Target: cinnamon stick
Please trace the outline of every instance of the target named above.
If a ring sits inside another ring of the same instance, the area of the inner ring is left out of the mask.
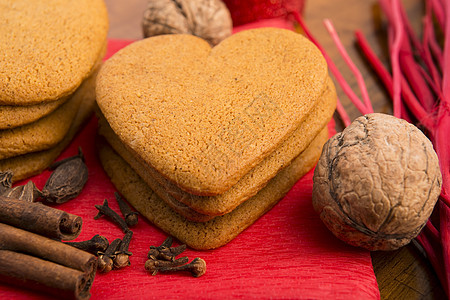
[[[81,218],[58,209],[47,206],[40,203],[32,203],[14,199],[10,199],[0,196],[0,222],[7,224],[51,238],[62,240],[70,240],[74,239],[80,234],[82,222]]]
[[[15,279],[24,283],[33,282],[53,289],[68,292],[74,296],[74,298],[83,300],[90,298],[90,290],[92,281],[87,273],[38,258],[29,255],[7,250],[0,250],[0,275]]]
[[[65,244],[28,231],[11,226],[6,224],[0,223],[0,249],[8,250],[26,253],[64,266],[85,272],[92,272],[93,269],[96,269],[97,260],[95,256],[87,252]]]
[[[84,251],[34,233],[5,224],[0,223],[0,274],[4,276],[11,277],[25,281],[29,280],[42,285],[55,289],[72,292],[76,299],[87,299],[90,297],[89,290],[94,280],[97,268],[97,258],[93,255]]]

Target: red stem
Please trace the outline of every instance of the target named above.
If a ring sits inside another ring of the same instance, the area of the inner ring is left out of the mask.
[[[339,98],[337,100],[337,104],[336,109],[340,117],[343,122],[345,127],[348,127],[351,123],[351,121],[341,102]]]
[[[450,45],[450,22],[447,22],[444,32],[445,36],[443,64],[442,98],[440,102],[438,114],[438,120],[435,137],[436,137],[436,149],[440,162],[443,181],[443,188],[442,193],[445,200],[449,199],[448,193],[450,188],[450,144],[449,140],[450,124]],[[450,4],[445,5],[445,12],[448,19],[450,19]],[[447,205],[450,204],[447,200]]]
[[[401,13],[402,22],[409,38],[414,46],[414,47],[420,51],[422,51],[422,44],[421,44],[419,39],[415,33],[410,22],[404,7],[400,1],[400,15]]]
[[[447,295],[448,295],[448,289],[446,283],[446,272],[442,264],[443,258],[441,245],[437,242],[433,242],[428,236],[426,231],[422,231],[416,238],[416,239],[421,245],[426,253],[428,258],[434,269]]]
[[[418,68],[418,72],[420,72],[420,74],[436,95],[438,95],[437,98],[438,99],[442,98],[440,89],[435,83],[433,78],[431,78],[429,74],[422,68]],[[434,103],[434,107],[433,107],[431,112],[435,112],[437,105],[437,103]],[[433,101],[435,101],[436,97],[434,97]],[[441,81],[438,82],[439,86]]]
[[[441,2],[438,1],[440,0],[430,0],[432,9],[434,14],[435,15],[439,25],[440,25],[441,30],[444,31],[445,23],[445,19],[444,8]]]
[[[450,213],[450,206],[445,205],[444,201],[440,201],[440,232],[441,236],[442,248],[443,257],[448,259],[444,259],[444,264],[446,276],[447,296],[448,294],[448,287],[450,287],[450,275],[449,277],[450,269]]]
[[[432,223],[430,220],[428,220],[424,229],[425,231],[426,229],[428,233],[430,238],[432,238],[433,241],[439,243],[440,241],[440,234],[438,230],[436,228]]]
[[[329,19],[324,19],[324,23],[334,42],[339,52],[347,65],[355,77],[359,86],[365,107],[367,113],[373,113],[373,110],[370,98],[368,94],[366,86],[363,77],[361,73],[352,60],[348,54],[345,48],[342,44],[336,31],[332,23]]]
[[[397,0],[392,0],[391,5],[392,12],[393,22],[394,20],[393,26],[394,30],[393,41],[391,52],[391,63],[393,78],[393,91],[392,95],[393,101],[393,106],[394,116],[401,118],[400,110],[401,100],[401,72],[399,58],[400,53],[400,49],[404,36],[402,28],[402,23],[399,10],[399,5]]]
[[[393,90],[392,76],[390,74],[379,59],[372,50],[364,36],[359,30],[355,33],[357,42],[365,56],[377,74],[384,84],[390,95],[392,96]],[[426,127],[428,131],[432,132],[434,127],[434,123],[427,113],[423,108],[415,96],[409,88],[406,82],[404,80],[402,83],[402,95],[409,108],[415,117]]]
[[[434,86],[435,86],[434,90],[437,95],[440,95],[442,76],[441,78],[440,72],[433,60],[432,51],[439,66],[442,66],[442,55],[440,47],[437,44],[432,22],[431,15],[431,8],[427,1],[426,14],[423,19],[423,50],[422,57],[426,65],[428,70],[430,71]],[[435,49],[432,48],[437,46],[440,53],[436,54],[441,56],[439,59],[435,54]]]
[[[427,112],[431,112],[433,109],[435,104],[433,95],[429,89],[427,84],[421,75],[420,71],[421,67],[419,66],[414,58],[411,47],[406,35],[405,35],[403,40],[401,42],[399,50],[399,62],[402,72],[405,76],[408,81],[410,86],[421,103]]]
[[[344,92],[349,98],[358,110],[363,114],[367,114],[368,112],[366,108],[358,97],[353,91],[333,61],[329,56],[325,50],[320,44],[313,36],[304,22],[302,18],[298,12],[295,11],[291,13],[300,26],[303,30],[305,34],[316,46],[321,52],[327,62],[329,68]]]
[[[443,260],[446,271],[446,280],[444,286],[447,292],[447,296],[450,296],[449,292],[450,284],[450,212],[450,197],[449,193],[450,185],[450,143],[449,139],[450,125],[450,37],[450,3],[445,2],[444,7],[445,20],[443,62],[442,98],[439,106],[437,126],[435,136],[435,142],[436,150],[439,160],[442,176],[442,186],[440,208],[440,220],[441,240],[444,260]]]

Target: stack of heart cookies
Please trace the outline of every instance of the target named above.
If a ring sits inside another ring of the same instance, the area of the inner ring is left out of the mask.
[[[63,1],[59,0],[39,1],[11,0],[2,2],[0,9],[2,23],[0,30],[0,171],[12,171],[14,175],[13,180],[16,181],[41,172],[50,164],[68,144],[83,123],[92,112],[95,101],[95,77],[105,51],[108,26],[107,10],[102,0]]]
[[[200,38],[188,35],[169,35],[153,37],[133,43],[115,54],[102,67],[98,75],[96,94],[99,111],[99,132],[103,139],[99,144],[100,159],[106,171],[117,188],[140,213],[163,230],[195,249],[212,249],[226,244],[276,204],[302,176],[314,166],[328,137],[327,125],[333,114],[336,103],[336,95],[333,83],[329,77],[326,63],[319,50],[303,36],[287,30],[271,28],[264,28],[239,32],[212,48]]]

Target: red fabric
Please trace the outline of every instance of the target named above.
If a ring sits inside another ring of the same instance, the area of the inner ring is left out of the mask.
[[[141,217],[138,226],[133,228],[134,234],[130,247],[131,255],[131,266],[105,274],[97,273],[92,289],[92,299],[138,299],[157,298],[161,299],[184,298],[270,298],[347,299],[376,299],[380,297],[372,266],[369,252],[347,245],[336,238],[328,231],[312,208],[311,199],[313,170],[298,182],[279,204],[227,245],[213,251],[195,251],[188,248],[183,254],[190,258],[201,257],[207,262],[207,273],[199,278],[194,278],[187,274],[158,274],[154,277],[145,271],[144,265],[150,245],[160,245],[167,235]],[[83,149],[89,170],[89,179],[80,197],[58,206],[58,208],[83,217],[82,231],[77,240],[89,239],[96,234],[105,235],[110,241],[124,236],[119,228],[104,218],[97,220],[93,219],[97,212],[93,205],[102,203],[105,198],[110,199],[110,207],[120,212],[112,194],[116,191],[101,167],[95,151],[95,136],[97,121],[94,116],[71,144],[62,154],[59,159],[76,154],[79,146]],[[0,299],[46,299],[49,295],[0,283]],[[107,57],[131,42],[129,41],[110,41]],[[50,173],[46,171],[32,179],[41,189]],[[334,122],[328,126],[334,133]]]

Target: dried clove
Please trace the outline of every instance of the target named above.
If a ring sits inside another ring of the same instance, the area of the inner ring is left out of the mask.
[[[157,271],[162,272],[173,272],[184,271],[188,271],[195,277],[199,277],[206,273],[206,262],[202,259],[198,257],[191,261],[191,263],[179,266],[175,266],[163,267],[157,268]]]
[[[113,261],[115,257],[115,254],[121,243],[121,239],[115,239],[108,247],[104,253],[100,253],[98,260],[98,270],[101,272],[106,273],[112,270],[113,268]]]
[[[130,229],[125,235],[120,245],[115,254],[114,263],[114,268],[119,269],[130,265],[130,261],[128,257],[132,255],[132,253],[128,251],[129,245],[130,244],[133,233]]]
[[[107,249],[109,245],[109,242],[106,237],[100,235],[96,235],[89,240],[77,242],[66,242],[66,244],[70,245],[77,248],[88,252],[93,254],[97,256],[100,254],[98,253],[104,253]]]
[[[120,217],[117,213],[108,206],[108,202],[106,198],[103,203],[103,205],[95,205],[95,208],[99,211],[97,215],[93,218],[96,220],[100,218],[100,217],[104,215],[108,217],[112,220],[122,229],[124,233],[127,233],[129,230],[128,226],[125,221],[125,220]]]
[[[149,259],[158,260],[160,259],[170,261],[174,261],[175,257],[177,256],[186,250],[186,245],[181,245],[177,247],[171,247],[173,241],[172,237],[169,236],[160,246],[150,246],[150,249],[147,256]]]
[[[168,236],[163,242],[160,246],[150,246],[150,249],[147,256],[150,259],[156,260],[160,258],[160,254],[161,250],[167,248],[171,247],[171,246],[173,242],[173,238],[170,236]]]
[[[34,202],[39,198],[40,198],[42,193],[39,190],[32,181],[28,181],[27,184],[11,188],[3,192],[2,196],[6,198],[13,199],[22,200],[28,202]]]
[[[120,209],[125,219],[125,221],[129,227],[132,227],[138,224],[138,212],[134,211],[132,211],[130,207],[116,191],[115,193],[115,197],[118,203]]]
[[[13,173],[10,171],[3,171],[5,172],[0,172],[0,195],[1,195],[12,187],[12,181]]]
[[[47,202],[56,203],[63,203],[78,196],[81,192],[88,179],[88,170],[86,165],[84,162],[84,157],[80,148],[78,155],[73,156],[54,163],[50,168],[54,170],[47,181],[42,191],[42,195]]]
[[[176,258],[175,257],[182,253],[186,250],[186,245],[184,244],[177,247],[163,248],[160,251],[158,257],[159,258],[170,261],[172,261]]]
[[[153,274],[151,275],[156,275],[160,269],[165,268],[165,269],[180,266],[186,264],[188,261],[188,257],[182,257],[173,261],[166,261],[160,260],[148,259],[145,264],[145,269],[150,272]]]

